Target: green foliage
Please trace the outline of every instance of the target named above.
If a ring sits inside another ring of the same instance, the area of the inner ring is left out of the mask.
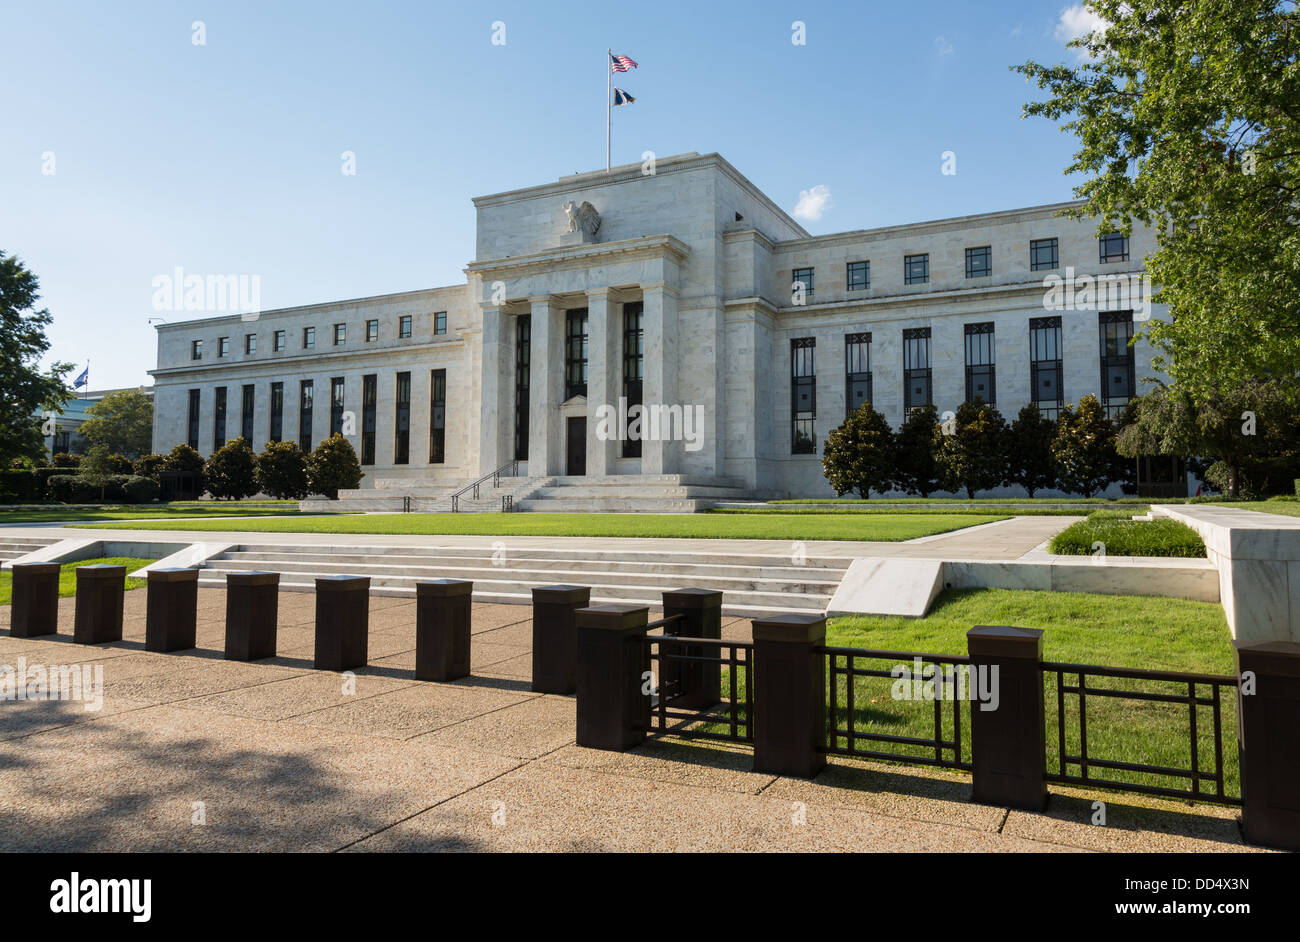
[[[175,446],[166,457],[162,470],[180,473],[203,474],[205,461],[198,452],[187,444],[183,443]]]
[[[1197,533],[1181,522],[1166,518],[1159,518],[1148,521],[1133,520],[1131,514],[1126,512],[1098,511],[1065,529],[1051,541],[1050,552],[1063,555],[1093,555],[1095,543],[1101,543],[1107,556],[1125,556],[1201,558],[1206,556],[1205,546]]]
[[[128,503],[136,504],[153,502],[158,499],[160,492],[160,487],[158,483],[150,478],[134,475],[126,476],[122,486],[125,499]]]
[[[78,475],[89,487],[99,489],[99,500],[105,500],[107,488],[114,476],[121,474],[121,467],[117,457],[109,453],[107,446],[101,444],[91,446],[81,460]],[[128,461],[126,470],[130,471],[130,466]]]
[[[68,396],[63,379],[72,368],[71,363],[55,362],[46,373],[40,370],[40,361],[50,347],[46,332],[53,320],[48,309],[35,309],[39,298],[39,281],[17,258],[0,251],[0,467],[9,467],[13,459],[25,457],[44,461],[44,439],[38,414],[47,411],[60,411]]]
[[[164,454],[153,453],[140,456],[133,464],[133,471],[136,475],[152,479],[157,482],[161,471],[165,469],[169,456]]]
[[[147,452],[152,443],[153,405],[151,399],[138,389],[127,389],[108,394],[103,399],[87,408],[88,419],[80,426],[79,433],[93,445],[103,444],[113,451],[136,457]]]
[[[1036,404],[1030,403],[1022,408],[1008,429],[1007,444],[1007,472],[1009,482],[1023,486],[1031,499],[1038,489],[1054,489],[1058,484],[1056,465],[1052,457],[1051,446],[1056,434],[1056,422],[1044,417]]]
[[[896,435],[896,463],[894,483],[908,494],[919,493],[923,498],[939,489],[938,468],[934,452],[934,441],[939,429],[938,412],[932,404],[910,410]]]
[[[1156,300],[1169,306],[1172,320],[1151,319],[1144,331],[1162,354],[1154,363],[1194,396],[1235,387],[1267,375],[1293,377],[1300,366],[1300,218],[1294,209],[1300,188],[1300,71],[1295,66],[1300,49],[1300,20],[1294,3],[1263,0],[1223,3],[1218,0],[1090,0],[1089,7],[1109,25],[1074,44],[1085,47],[1092,58],[1076,67],[1028,62],[1016,69],[1048,92],[1047,100],[1026,105],[1025,113],[1059,121],[1079,138],[1079,149],[1067,171],[1086,177],[1074,192],[1087,203],[1070,214],[1099,218],[1099,231],[1126,227],[1131,219],[1155,226],[1159,249],[1145,261],[1152,282],[1161,288]]]
[[[890,488],[894,471],[896,451],[895,437],[886,419],[867,401],[862,406],[850,414],[842,425],[828,434],[825,443],[822,463],[825,476],[838,496],[853,491],[868,500],[872,489],[883,492]]]
[[[11,469],[0,472],[0,503],[35,503],[43,499],[40,477],[36,471],[31,469]]]
[[[974,402],[963,402],[956,411],[951,434],[944,434],[942,425],[935,441],[935,458],[940,482],[945,490],[954,491],[965,490],[968,498],[974,498],[976,491],[991,489],[1001,485],[1006,481],[1008,433],[1006,422],[995,407],[978,400]]]
[[[245,439],[237,437],[224,445],[206,461],[203,471],[207,490],[215,499],[241,499],[257,493],[256,470],[256,457]]]
[[[308,459],[309,492],[322,495],[335,500],[340,489],[351,489],[359,487],[363,475],[355,451],[349,441],[339,433],[320,442]]]
[[[306,497],[309,491],[308,468],[308,457],[301,450],[295,441],[269,442],[257,462],[257,482],[261,491],[277,499],[301,499]]]
[[[1059,482],[1063,490],[1089,497],[1102,490],[1113,480],[1124,475],[1124,470],[1114,446],[1115,433],[1112,424],[1106,417],[1096,397],[1090,394],[1081,399],[1076,410],[1068,405],[1064,407],[1052,443],[1051,452],[1056,465]]]
[[[81,460],[81,456],[65,452],[61,452],[53,455],[51,459],[51,466],[57,468],[64,468],[75,469],[79,467]]]

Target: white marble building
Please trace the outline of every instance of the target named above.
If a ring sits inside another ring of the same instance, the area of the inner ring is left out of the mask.
[[[1010,419],[1033,397],[1047,410],[1092,392],[1117,409],[1151,370],[1149,348],[1122,343],[1144,316],[1161,316],[1138,298],[1105,303],[1083,294],[1060,310],[1044,285],[1063,278],[1139,276],[1155,235],[1136,227],[1130,239],[1098,239],[1092,224],[1060,218],[1060,204],[813,237],[721,156],[688,154],[476,198],[477,244],[463,285],[263,312],[254,321],[232,316],[159,324],[154,447],[161,452],[187,440],[203,453],[243,433],[258,451],[273,437],[313,446],[337,427],[349,435],[363,461],[366,484],[448,485],[466,482],[519,458],[518,476],[622,484],[665,480],[726,487],[735,496],[829,496],[819,462],[824,437],[845,417],[849,397],[869,397],[896,427],[907,405],[930,400],[943,412],[978,393]],[[598,434],[620,399],[664,408],[670,425],[657,439],[634,441]]]

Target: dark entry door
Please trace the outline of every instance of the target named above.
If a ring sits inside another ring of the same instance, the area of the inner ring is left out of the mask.
[[[586,417],[569,417],[567,421],[567,451],[566,474],[570,476],[583,476],[586,472]]]

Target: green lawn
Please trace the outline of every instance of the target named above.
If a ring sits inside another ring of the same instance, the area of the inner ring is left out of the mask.
[[[0,526],[36,523],[54,523],[66,521],[143,520],[188,517],[275,516],[293,516],[299,513],[296,501],[243,503],[192,502],[151,505],[106,505],[94,509],[49,507],[48,509],[11,511],[0,510]]]
[[[1236,502],[1225,504],[1227,506],[1268,513],[1292,516],[1300,516],[1300,500],[1290,499],[1273,499],[1275,500]]]
[[[71,597],[75,595],[76,585],[75,569],[80,566],[100,564],[125,566],[128,574],[155,561],[151,559],[122,557],[111,557],[90,559],[64,564],[60,568],[59,593],[60,597]],[[0,605],[9,605],[12,599],[12,575],[9,570],[0,571]],[[126,590],[145,586],[146,579],[132,579],[128,577],[125,581]]]
[[[710,514],[798,514],[805,515],[828,514],[888,515],[911,514],[932,515],[979,514],[1001,519],[1011,515],[1022,516],[1080,516],[1095,508],[1090,505],[1076,505],[1055,507],[1034,505],[1020,506],[1009,504],[927,505],[887,504],[869,505],[864,502],[860,504],[842,504],[819,506],[790,503],[736,507],[714,508],[702,512]],[[1134,505],[1127,513],[1146,513],[1147,505]]]
[[[1098,511],[1090,514],[1086,519],[1073,524],[1054,537],[1050,544],[1050,552],[1063,555],[1091,555],[1099,542],[1107,555],[1117,556],[1205,558],[1206,551],[1203,541],[1195,531],[1181,522],[1166,518],[1158,518],[1148,521],[1134,520],[1128,511]]]
[[[414,513],[287,517],[236,520],[163,521],[120,524],[89,524],[90,528],[210,531],[303,532],[321,533],[364,534],[645,537],[650,538],[708,538],[802,540],[901,541],[1006,519],[1008,515],[955,514],[838,515],[814,514],[754,514],[750,515],[692,514],[670,515],[646,514],[521,513],[511,514],[418,514]]]

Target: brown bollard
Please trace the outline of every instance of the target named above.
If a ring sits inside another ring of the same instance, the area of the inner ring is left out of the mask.
[[[589,605],[591,588],[583,586],[554,585],[532,588],[533,610],[532,691],[559,694],[572,694],[576,688],[576,611]]]
[[[343,671],[367,665],[368,631],[368,603],[369,577],[337,575],[316,577],[316,610],[314,667],[321,670]]]
[[[416,679],[432,681],[449,681],[470,675],[471,665],[471,612],[473,581],[438,579],[417,582],[416,643]]]
[[[792,613],[753,620],[753,695],[756,701],[750,713],[754,736],[754,771],[806,778],[815,777],[825,766],[826,694],[824,656],[814,650],[825,643],[825,615]]]
[[[100,564],[76,567],[76,592],[74,626],[74,642],[84,644],[97,644],[122,640],[125,571],[125,566]]]
[[[648,645],[634,643],[631,639],[646,634],[648,607],[625,604],[608,604],[579,609],[576,613],[577,672],[576,677],[576,744],[584,747],[623,751],[644,741],[650,720],[651,698],[646,689],[650,663]]]
[[[197,595],[199,570],[195,568],[160,568],[147,571],[147,605],[145,650],[153,652],[166,652],[193,649],[196,645]]]
[[[1044,631],[1017,627],[977,626],[967,632],[968,652],[973,670],[988,671],[997,667],[997,677],[990,676],[987,683],[997,685],[997,709],[983,710],[981,702],[971,701],[972,801],[1024,810],[1041,810],[1047,802],[1044,688],[1041,667]]]
[[[226,604],[225,659],[245,661],[274,657],[277,652],[278,592],[280,577],[278,572],[249,570],[228,572],[226,576]]]
[[[12,564],[12,594],[10,632],[11,637],[29,638],[55,634],[57,630],[60,564],[55,562],[21,562]]]
[[[1242,824],[1245,838],[1253,843],[1300,852],[1300,644],[1289,642],[1234,642],[1239,686],[1238,748],[1241,774]]]
[[[676,690],[671,704],[682,708],[705,709],[718,703],[721,698],[721,665],[701,662],[675,661],[664,655],[675,654],[691,657],[717,657],[721,649],[714,646],[690,645],[673,645],[662,643],[660,649],[661,667],[660,690]],[[685,588],[663,592],[663,607],[665,619],[679,614],[682,619],[666,624],[663,634],[683,637],[721,639],[721,612],[723,593],[719,590]]]

